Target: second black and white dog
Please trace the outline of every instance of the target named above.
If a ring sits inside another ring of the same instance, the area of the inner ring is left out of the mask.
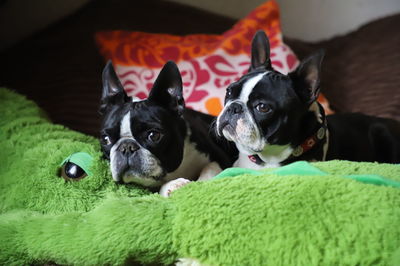
[[[111,172],[114,180],[121,183],[135,183],[147,187],[159,188],[163,186],[160,193],[166,195],[172,190],[190,181],[209,174],[213,175],[220,170],[218,166],[225,168],[231,165],[235,159],[230,159],[221,143],[211,135],[209,129],[214,117],[185,108],[182,92],[182,82],[180,73],[175,63],[169,62],[163,67],[152,88],[147,99],[141,100],[128,97],[114,70],[110,61],[103,70],[103,90],[100,111],[103,117],[101,132],[101,143],[104,154],[110,161]]]
[[[320,104],[316,101],[319,95],[320,73],[323,52],[318,52],[302,61],[299,66],[294,72],[284,75],[274,70],[271,65],[269,41],[264,32],[258,31],[253,40],[252,47],[251,66],[249,72],[238,81],[230,85],[227,89],[224,109],[218,117],[216,124],[216,129],[218,134],[235,143],[240,153],[235,166],[252,168],[275,167],[287,164],[296,160],[319,161],[335,159],[358,161],[372,161],[392,163],[400,163],[400,123],[393,120],[374,117],[358,114],[339,114],[326,117]]]

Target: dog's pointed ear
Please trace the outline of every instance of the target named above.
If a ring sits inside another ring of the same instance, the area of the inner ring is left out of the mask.
[[[102,76],[103,88],[101,101],[100,112],[102,114],[108,105],[112,105],[124,103],[129,101],[129,98],[126,93],[116,73],[112,64],[111,60],[107,62],[107,63],[103,71]]]
[[[320,88],[321,65],[325,54],[324,50],[321,49],[316,52],[303,60],[302,60],[300,64],[295,71],[289,74],[292,78],[295,83],[295,87],[297,91],[300,95],[307,103],[311,103],[317,99],[319,95]]]
[[[182,114],[185,106],[182,89],[182,80],[181,75],[177,66],[174,62],[168,61],[164,66],[160,72],[149,94],[148,100],[156,103],[178,113],[180,115]]]
[[[260,70],[267,70],[272,69],[270,57],[270,46],[268,38],[264,31],[260,30],[258,31],[257,31],[252,41],[251,56],[251,65],[249,71]]]

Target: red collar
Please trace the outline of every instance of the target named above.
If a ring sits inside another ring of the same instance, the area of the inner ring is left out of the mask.
[[[323,126],[318,129],[316,133],[308,138],[301,144],[294,149],[292,153],[293,156],[298,157],[305,153],[315,146],[315,145],[325,137],[326,133],[326,128],[324,124]]]

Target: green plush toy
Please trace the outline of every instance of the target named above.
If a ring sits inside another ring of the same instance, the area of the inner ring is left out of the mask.
[[[98,140],[50,123],[36,105],[17,94],[5,89],[0,90],[0,265],[54,264],[71,265],[117,265],[134,263],[147,264],[188,264],[197,262],[207,265],[400,265],[400,166],[395,165],[338,161],[310,164],[302,162],[286,167],[259,172],[240,169],[229,169],[211,181],[193,182],[175,192],[167,199],[138,187],[117,185],[112,180],[107,161],[103,161]]]

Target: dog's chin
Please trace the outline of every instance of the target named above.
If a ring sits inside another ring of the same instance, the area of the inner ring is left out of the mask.
[[[229,141],[230,141],[237,142],[235,141],[238,137],[235,130],[231,125],[228,124],[224,126],[221,131],[223,136]]]
[[[126,171],[122,176],[121,180],[126,184],[131,183],[140,185],[146,187],[158,187],[162,185],[163,184],[162,180],[163,176],[162,175],[158,176],[153,176],[138,174],[132,171]]]
[[[121,167],[120,171],[116,171],[113,175],[113,179],[120,183],[127,184],[135,184],[150,188],[153,187],[159,187],[164,183],[164,179],[166,175],[166,173],[161,166],[157,165],[153,165],[153,167],[142,169],[137,169],[137,167]]]
[[[243,136],[237,133],[237,132],[232,126],[228,125],[223,128],[222,133],[223,135],[226,139],[235,143],[237,147],[240,152],[249,155],[251,155],[262,152],[264,149],[266,144],[264,140],[262,139],[258,139],[248,138],[247,136]]]
[[[239,142],[235,142],[236,146],[240,153],[242,153],[248,155],[252,155],[260,153],[262,153],[264,149],[265,145],[256,147],[253,147],[253,145],[250,145],[248,141],[244,142],[238,141]]]

